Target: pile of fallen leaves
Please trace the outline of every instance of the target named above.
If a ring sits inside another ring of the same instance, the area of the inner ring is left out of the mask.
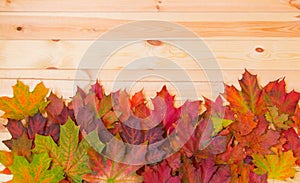
[[[221,183],[232,182],[265,182],[269,179],[285,180],[294,177],[296,172],[295,167],[300,165],[300,109],[298,105],[300,93],[293,91],[287,93],[284,80],[273,81],[262,87],[258,82],[256,76],[246,71],[239,82],[241,90],[233,86],[225,85],[225,92],[214,101],[204,98],[204,101],[186,101],[181,107],[175,107],[174,98],[164,86],[151,101],[151,106],[141,91],[131,97],[124,91],[120,90],[107,95],[98,82],[92,86],[89,92],[85,92],[79,88],[75,96],[68,103],[51,92],[40,82],[30,93],[29,87],[18,81],[13,88],[13,97],[0,97],[0,109],[6,113],[1,117],[9,120],[5,126],[12,136],[10,140],[2,141],[11,151],[0,151],[0,161],[6,168],[1,173],[14,175],[11,182],[46,183],[69,182],[144,182],[169,183],[182,182]],[[204,113],[200,112],[203,105],[206,109]]]

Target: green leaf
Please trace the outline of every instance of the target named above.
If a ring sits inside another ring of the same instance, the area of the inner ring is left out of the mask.
[[[43,111],[48,104],[49,102],[45,102],[45,98],[48,93],[48,89],[46,88],[42,82],[37,85],[31,93],[29,90],[29,86],[26,85],[20,81],[17,81],[17,84],[13,86],[13,98],[5,97],[0,97],[0,110],[2,110],[6,113],[1,117],[3,118],[7,118],[19,120],[23,119],[29,116],[33,116],[35,114],[39,111]]]
[[[65,125],[60,126],[60,138],[59,142],[60,144],[58,147],[50,136],[45,136],[37,135],[35,142],[35,148],[33,151],[36,153],[43,153],[47,152],[53,160],[53,167],[62,166],[68,177],[72,178],[72,181],[77,183],[82,182],[82,175],[92,172],[91,171],[88,166],[88,160],[87,151],[86,151],[89,146],[88,142],[84,140],[79,143],[79,137],[78,139],[79,131],[79,127],[77,127],[73,121],[69,118]]]
[[[64,175],[63,168],[61,167],[56,167],[52,169],[48,170],[51,162],[51,158],[49,158],[48,154],[44,153],[42,154],[35,154],[31,163],[28,162],[25,157],[21,156],[16,156],[14,157],[14,161],[13,163],[9,168],[13,175],[13,182],[16,183],[56,183],[63,179],[64,179],[63,173]]]
[[[215,116],[212,116],[211,118],[213,125],[214,130],[213,131],[213,135],[215,135],[220,132],[223,128],[225,128],[234,122],[232,121],[234,120],[220,118]]]
[[[291,127],[287,124],[291,123],[291,121],[289,121],[289,114],[280,114],[279,116],[278,110],[279,109],[275,106],[271,107],[268,107],[268,111],[265,115],[265,116],[267,120],[268,121],[274,124],[276,127],[286,130]]]
[[[285,180],[286,179],[294,176],[296,172],[297,171],[293,168],[296,166],[295,163],[296,158],[293,156],[293,152],[291,151],[286,151],[288,152],[284,152],[280,155],[278,154],[266,155],[264,156],[260,154],[254,154],[253,157],[253,162],[257,168],[253,171],[257,174],[262,175],[266,173],[268,173],[268,178],[271,179]]]

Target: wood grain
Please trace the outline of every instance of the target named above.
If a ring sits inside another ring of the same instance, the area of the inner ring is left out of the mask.
[[[238,40],[204,40],[205,46],[197,46],[198,41],[190,42],[189,50],[208,56],[199,62],[217,62],[220,69],[241,69],[246,68],[250,69],[275,70],[292,70],[300,68],[300,46],[299,48],[300,39],[255,38],[251,39]],[[93,56],[93,51],[88,51],[92,44],[114,45],[116,43],[111,41],[96,43],[92,41],[44,40],[2,40],[0,43],[0,68],[3,69],[52,69],[76,69],[85,56],[89,54]],[[101,52],[96,59],[100,59],[107,60],[107,64],[102,68],[109,69],[122,69],[131,62],[140,58],[155,56],[165,58],[174,62],[184,69],[194,69],[199,67],[187,52],[179,47],[164,42],[158,46],[152,45],[145,41],[137,41],[137,42],[125,45],[120,49],[116,50],[114,54]],[[168,66],[161,65],[160,61],[153,61],[142,67],[147,68],[168,68]],[[86,69],[96,69],[100,67],[91,68],[85,66]],[[211,69],[218,69],[212,66]],[[87,61],[91,61],[87,57]],[[209,50],[211,54],[207,53]]]
[[[5,14],[1,15],[0,22],[0,39],[70,39],[74,40],[92,39],[96,39],[105,32],[113,30],[113,28],[130,22],[134,22],[136,20],[124,19],[121,17],[117,19],[97,17],[93,15],[88,15],[91,17],[79,16],[78,14],[66,16],[57,14],[52,14],[52,16],[39,14],[33,16],[20,13],[14,13],[9,15]],[[204,38],[206,37],[213,38],[227,37],[231,38],[236,37],[285,37],[296,38],[300,37],[300,22],[293,17],[292,16],[290,21],[281,21],[280,19],[276,21],[231,21],[233,22],[219,20],[215,21],[174,21],[179,25],[183,26],[197,35]],[[130,30],[123,29],[121,33],[108,40],[128,40],[128,34],[126,32],[133,34],[133,39],[138,39],[145,38],[145,36],[151,37],[156,30],[162,33],[162,37],[167,37],[179,39],[194,38],[189,34],[182,30],[171,27],[167,26],[169,25],[152,28],[150,24],[145,23],[134,29],[130,28]],[[239,13],[234,16],[241,16]]]
[[[0,11],[32,11],[30,12],[39,11],[62,11],[66,12],[79,11],[86,11],[117,12],[127,12],[131,11],[136,12],[184,12],[188,12],[192,11],[196,12],[201,11],[217,11],[221,12],[232,11],[244,12],[245,11],[250,12],[265,11],[263,12],[274,11],[284,12],[296,10],[290,5],[288,0],[216,0],[212,1],[200,0],[191,0],[187,1],[179,0],[109,0],[111,1],[103,0],[78,0],[74,1],[48,0],[0,0]]]

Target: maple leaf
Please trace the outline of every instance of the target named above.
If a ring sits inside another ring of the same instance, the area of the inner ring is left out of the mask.
[[[68,119],[68,117],[73,115],[73,111],[69,109],[68,108],[65,104],[63,99],[61,98],[59,98],[51,92],[49,97],[46,99],[50,102],[49,103],[46,108],[45,107],[48,117],[47,115],[48,120],[53,122],[53,123],[61,125],[61,124],[65,124],[65,123]]]
[[[47,119],[43,117],[41,113],[39,112],[32,117],[28,117],[27,123],[27,127],[24,127],[23,123],[21,121],[9,119],[7,124],[6,127],[12,136],[12,137],[13,138],[9,140],[3,141],[7,146],[7,147],[11,149],[11,145],[12,139],[19,139],[23,133],[27,134],[29,139],[34,140],[36,134],[43,135],[50,135],[57,143],[59,136],[59,125],[55,124],[51,121],[47,121]]]
[[[17,81],[17,84],[13,86],[13,96],[12,98],[6,97],[0,97],[0,110],[4,111],[6,113],[1,117],[4,118],[9,118],[19,120],[23,119],[27,117],[32,116],[38,112],[38,110],[43,111],[48,104],[45,100],[46,95],[48,94],[48,90],[44,85],[42,82],[37,85],[36,86],[32,92],[29,91],[29,86],[26,85],[20,81]]]
[[[143,90],[138,91],[140,92],[135,93],[132,97],[130,101],[131,105],[130,105],[134,115],[140,118],[145,118],[150,115],[150,110],[146,105],[147,101],[143,93]]]
[[[257,115],[261,115],[263,112],[265,106],[264,105],[263,99],[261,95],[262,94],[262,90],[257,80],[257,76],[255,75],[250,74],[246,69],[241,80],[239,80],[239,83],[241,87],[241,91],[237,90],[234,86],[231,86],[225,85],[225,91],[224,96],[229,103],[232,110],[237,113],[248,113],[250,110],[253,114]]]
[[[174,126],[176,121],[179,119],[181,111],[181,109],[174,106],[174,102],[175,96],[172,96],[168,91],[166,87],[167,86],[163,86],[163,87],[160,92],[157,92],[157,97],[161,97],[164,101],[166,105],[166,109],[165,116],[162,122],[164,125],[166,129],[166,131],[169,131],[170,133],[174,130],[175,126]]]
[[[89,160],[89,166],[93,172],[89,174],[85,174],[83,177],[84,180],[90,182],[90,183],[107,182],[120,182],[125,183],[134,182],[136,183],[144,181],[142,177],[136,174],[136,171],[142,166],[137,166],[124,164],[113,161],[112,160],[103,158],[101,155],[94,150],[89,148],[88,152]]]
[[[161,124],[157,126],[146,131],[144,137],[144,142],[147,141],[148,141],[148,144],[152,144],[162,140],[164,138],[164,134],[165,132],[163,127]]]
[[[257,175],[256,173],[252,172],[252,168],[253,169],[251,165],[243,163],[239,163],[241,164],[232,164],[230,165],[231,177],[231,182],[234,183],[243,183],[247,182],[256,183],[267,183],[267,174]]]
[[[12,138],[16,139],[20,137],[24,132],[27,132],[27,129],[26,129],[21,121],[12,119],[8,119],[8,123],[5,126],[9,132],[11,134]]]
[[[268,177],[269,179],[273,179],[284,180],[291,177],[294,177],[296,170],[294,169],[295,163],[296,158],[293,156],[293,152],[292,151],[289,151],[285,152],[280,153],[282,154],[275,153],[277,154],[267,155],[264,156],[260,154],[253,154],[253,162],[257,168],[253,171],[256,173],[260,175],[267,173],[268,173]]]
[[[112,106],[114,111],[121,122],[123,122],[127,120],[130,116],[131,113],[130,108],[130,102],[128,93],[125,91],[120,91],[120,90],[111,94],[112,98]]]
[[[35,147],[33,150],[34,153],[49,153],[50,157],[53,158],[53,167],[57,167],[60,166],[64,168],[64,172],[66,172],[67,176],[71,178],[75,182],[82,182],[82,175],[91,172],[87,164],[88,158],[86,150],[89,147],[88,142],[84,141],[79,142],[79,127],[77,127],[73,121],[69,118],[65,125],[60,126],[60,132],[59,147],[50,136],[46,136],[36,135],[35,143]]]
[[[98,80],[97,80],[95,84],[93,85],[92,86],[91,90],[93,91],[100,100],[104,97],[104,91],[103,87]]]
[[[211,118],[213,125],[214,130],[212,135],[214,136],[215,135],[219,133],[223,129],[227,127],[234,122],[234,121],[230,119],[226,119],[213,116]]]
[[[6,167],[7,167],[13,164],[14,155],[13,152],[3,151],[5,150],[0,150],[0,163],[4,165]]]
[[[298,106],[293,117],[292,118],[293,122],[294,121],[295,126],[298,130],[299,133],[300,131],[300,106]]]
[[[236,135],[236,140],[240,143],[237,145],[250,148],[251,151],[255,153],[267,154],[271,153],[270,148],[271,147],[277,143],[280,136],[278,132],[270,129],[268,129],[268,124],[265,119],[262,115],[259,119],[257,127],[249,134],[245,136],[242,136]]]
[[[43,117],[41,113],[39,112],[33,116],[28,118],[28,122],[27,132],[28,136],[30,139],[34,139],[36,134],[44,135],[46,131],[45,130],[47,123],[47,119]]]
[[[230,104],[230,108],[235,114],[235,120],[233,124],[232,122],[231,129],[236,131],[242,135],[247,135],[257,126],[257,122],[256,117],[265,113],[266,107],[263,96],[263,92],[257,80],[257,76],[251,74],[246,70],[241,80],[238,81],[241,87],[241,91],[232,86],[225,85],[225,93],[223,94],[225,98]]]
[[[297,165],[300,165],[300,139],[298,135],[294,129],[292,128],[289,129],[283,132],[284,137],[286,138],[286,142],[283,146],[284,150],[287,151],[292,150],[292,151],[294,155],[296,159],[297,157],[297,162],[296,160]]]
[[[99,116],[102,117],[106,114],[112,110],[112,96],[111,94],[109,95],[103,95],[101,101],[100,99],[98,114],[99,112]]]
[[[13,164],[9,167],[10,171],[12,172],[13,176],[12,182],[17,183],[23,182],[26,183],[56,183],[63,179],[63,173],[64,175],[63,168],[61,167],[56,167],[49,170],[48,171],[51,161],[51,157],[50,159],[47,153],[42,153],[44,154],[35,154],[31,163],[30,163],[22,156],[16,156],[15,155]]]
[[[16,139],[12,139],[12,142],[11,151],[19,156],[23,156],[29,160],[30,160],[32,144],[32,140],[29,139],[26,133],[23,133],[20,138]]]
[[[278,80],[271,82],[268,83],[263,89],[263,97],[268,106],[277,106],[279,114],[284,113],[293,115],[297,106],[298,102],[300,98],[300,93],[294,91],[294,90],[288,93],[286,91],[286,84],[284,80],[283,78],[282,80]]]
[[[230,183],[230,173],[229,168],[228,166],[220,165],[216,165],[211,157],[201,161],[198,165],[200,167],[196,168],[193,164],[193,162],[189,159],[184,157],[182,169],[183,169],[183,173],[182,182],[191,183],[195,183],[202,182],[200,183],[219,182],[226,183],[226,182]]]
[[[214,136],[220,133],[221,131],[224,134],[229,131],[227,127],[231,125],[234,121],[234,114],[230,109],[228,106],[223,105],[223,101],[221,97],[222,96],[218,96],[215,102],[212,101],[206,98],[204,98],[205,100],[205,106],[207,110],[205,116],[209,118],[211,120],[213,127],[214,131],[213,129],[212,135]]]
[[[230,139],[229,136],[220,136],[222,135],[213,136],[213,130],[214,132],[213,124],[212,120],[207,117],[207,115],[204,119],[200,120],[193,133],[183,147],[183,149],[185,153],[188,157],[195,156],[198,158],[205,158],[209,156],[219,154],[225,151],[228,143]]]
[[[172,175],[172,170],[171,168],[166,161],[162,161],[162,162],[156,165],[150,166],[146,166],[144,171],[142,174],[144,178],[144,183],[154,183],[152,182],[161,183],[177,183],[181,182],[181,176],[176,175]]]
[[[266,119],[277,127],[283,129],[288,130],[286,129],[290,128],[289,123],[290,125],[291,121],[289,121],[289,114],[278,114],[278,108],[275,106],[271,107],[268,107],[268,111],[265,115]]]
[[[144,133],[141,132],[143,131],[133,128],[129,127],[126,125],[121,124],[122,128],[122,131],[121,136],[124,142],[131,144],[138,145],[144,142]],[[127,123],[130,123],[136,127],[138,127],[139,123],[139,121],[134,119],[135,118],[129,118],[129,120],[127,120]]]
[[[12,165],[14,160],[14,154],[13,152],[3,151],[5,150],[0,150],[0,163],[5,166],[4,170],[0,171],[0,174],[6,174],[10,175],[11,173],[9,169],[7,168]]]

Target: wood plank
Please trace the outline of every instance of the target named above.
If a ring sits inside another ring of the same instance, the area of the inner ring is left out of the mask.
[[[216,91],[212,91],[211,87],[218,87],[219,91],[222,91],[221,83],[210,83],[197,82],[193,83],[189,82],[179,82],[173,83],[166,81],[156,82],[138,81],[134,83],[132,82],[101,82],[105,89],[106,93],[112,92],[121,89],[126,89],[131,95],[138,91],[143,90],[145,94],[148,99],[153,98],[156,94],[156,92],[160,91],[165,84],[172,94],[176,94],[176,100],[178,105],[183,103],[183,101],[188,100],[198,100],[202,98],[202,96],[211,97],[217,94]],[[75,95],[76,89],[76,84],[80,84],[87,87],[81,87],[87,91],[88,91],[89,87],[86,83],[77,83],[73,81],[67,80],[54,80],[46,79],[48,80],[43,80],[44,84],[54,92],[54,93],[67,99]],[[0,96],[12,96],[12,90],[11,86],[15,85],[16,81],[15,79],[0,79],[0,85],[1,91]],[[30,86],[30,88],[35,88],[33,87],[42,80],[28,79],[22,79],[22,81]],[[91,82],[92,85],[95,82]],[[187,88],[192,88],[188,90]],[[195,91],[193,91],[195,87]],[[181,90],[185,89],[184,91]]]
[[[184,100],[201,98],[201,96],[206,96],[212,98],[216,96],[216,94],[223,92],[223,82],[230,85],[232,84],[238,87],[239,86],[238,81],[244,71],[240,70],[203,71],[202,73],[197,70],[186,71],[191,79],[189,80],[184,80],[179,77],[175,78],[181,74],[176,75],[176,71],[173,71],[175,76],[170,78],[148,77],[138,80],[133,80],[131,75],[129,75],[123,79],[115,79],[115,77],[111,71],[103,71],[109,75],[103,75],[101,82],[104,86],[107,92],[115,91],[119,89],[126,88],[132,94],[144,88],[147,97],[153,97],[157,91],[159,91],[163,85],[167,85],[170,90],[178,96],[177,100],[181,101]],[[74,78],[74,71],[58,70],[11,70],[9,71],[1,71],[0,80],[1,96],[5,95],[12,96],[12,91],[11,86],[15,84],[17,79],[24,81],[32,87],[42,80],[48,88],[52,88],[54,92],[66,98],[73,96],[77,84],[78,85],[88,90],[88,85],[93,84],[95,80],[84,77],[78,78]],[[287,88],[289,91],[293,89],[300,91],[300,86],[298,83],[298,76],[299,70],[291,70],[287,71],[283,70],[278,70],[275,72],[271,70],[250,70],[250,73],[257,74],[261,85],[265,85],[270,81],[285,78],[287,84]],[[209,72],[216,73],[221,72],[223,80],[210,80],[210,78],[205,78],[204,74],[209,74]],[[139,70],[132,70],[127,73],[145,73],[145,70],[137,71]],[[220,87],[216,90],[212,91],[210,87]],[[194,87],[196,88],[196,92],[193,91]],[[163,72],[171,72],[169,71],[163,70]],[[217,93],[212,93],[216,91]]]
[[[246,68],[250,69],[291,70],[300,68],[300,46],[299,48],[300,39],[286,39],[254,38],[246,40],[241,40],[239,38],[232,40],[203,40],[208,47],[202,47],[196,46],[197,42],[190,42],[190,46],[186,49],[192,50],[193,53],[199,53],[205,55],[209,55],[204,59],[199,61],[202,63],[215,62],[220,66],[211,66],[211,69],[241,69]],[[94,43],[93,41],[41,40],[2,40],[0,43],[0,69],[14,69],[18,68],[39,69],[53,68],[64,69],[77,69],[79,64],[84,58],[85,54],[93,54],[88,51],[89,47]],[[93,58],[107,60],[107,62],[103,68],[116,70],[124,68],[130,63],[140,58],[155,56],[164,58],[174,62],[180,67],[186,69],[194,69],[200,67],[185,51],[165,42],[159,45],[150,44],[146,41],[140,41],[135,43],[129,44],[118,50],[114,54],[101,52],[102,54],[86,60],[90,62]],[[170,67],[162,65],[162,61],[152,61],[145,65],[145,69],[151,69],[156,68],[165,69]],[[96,44],[113,45],[117,43],[108,41],[110,42],[101,42]],[[101,67],[97,65],[97,67],[83,66],[83,68],[90,69],[97,69]],[[209,48],[211,50],[211,54],[206,53]]]
[[[50,16],[44,16],[40,13],[34,16],[32,15],[25,15],[21,13],[14,13],[10,15],[1,15],[0,22],[0,39],[82,39],[97,39],[101,35],[120,25],[135,21],[136,20],[122,19],[116,19],[97,17],[80,17],[78,14],[65,16],[61,16],[53,14]],[[175,23],[183,26],[197,35],[203,38],[207,37],[211,38],[230,37],[228,38],[239,37],[294,37],[292,38],[300,37],[300,22],[293,17],[292,16],[290,21],[282,21],[278,19],[275,21],[234,21],[232,22],[219,20],[217,21],[194,21],[188,22],[184,21],[175,21]],[[173,39],[188,38],[195,38],[181,29],[171,27],[167,24],[152,29],[151,24],[145,23],[134,28],[129,27],[122,29],[122,33],[116,35],[108,40],[128,40],[129,33],[133,35],[132,39],[139,39],[153,36],[154,32],[160,32],[162,37]],[[242,16],[238,12],[235,16]],[[160,20],[159,18],[155,20]]]
[[[207,83],[211,82],[216,83],[222,82],[231,83],[235,84],[240,77],[244,71],[244,69],[222,69],[216,70],[212,69],[208,70],[198,69],[187,69],[183,70],[179,69],[178,70],[172,69],[162,69],[158,70],[139,68],[134,69],[122,69],[108,70],[104,69],[99,72],[97,69],[93,70],[83,69],[85,70],[71,70],[59,69],[55,70],[39,69],[1,69],[0,75],[0,79],[25,80],[50,80],[65,81],[92,82],[98,79],[103,82],[139,82],[140,76],[147,76],[147,78],[142,78],[143,83],[159,82],[163,82],[166,80],[177,83],[178,82],[198,82]],[[293,81],[297,84],[298,75],[300,72],[300,68],[296,68],[293,70],[276,70],[268,69],[266,70],[259,68],[255,69],[249,69],[254,74],[256,74],[265,81],[269,81],[275,78],[279,79],[284,77],[289,82]],[[159,74],[163,75],[163,74],[168,72],[169,78],[160,78]],[[184,72],[191,78],[180,77],[180,76]],[[215,77],[209,78],[209,76],[217,75],[218,74],[222,75],[222,78]],[[117,77],[122,73],[123,77],[119,78]],[[91,76],[95,76],[95,78],[91,78]],[[273,73],[276,72],[276,75]]]
[[[200,0],[191,0],[187,1],[179,0],[112,0],[109,1],[105,0],[78,0],[74,1],[62,0],[51,0],[47,1],[33,0],[0,0],[0,11],[73,11],[86,11],[117,12],[147,12],[151,11],[160,12],[188,12],[192,11],[196,12],[201,11],[217,11],[221,12],[234,11],[241,12],[248,11],[246,12],[269,11],[278,11],[282,12],[295,10],[296,9],[289,4],[289,0],[284,1],[278,0],[216,0],[212,1]]]

